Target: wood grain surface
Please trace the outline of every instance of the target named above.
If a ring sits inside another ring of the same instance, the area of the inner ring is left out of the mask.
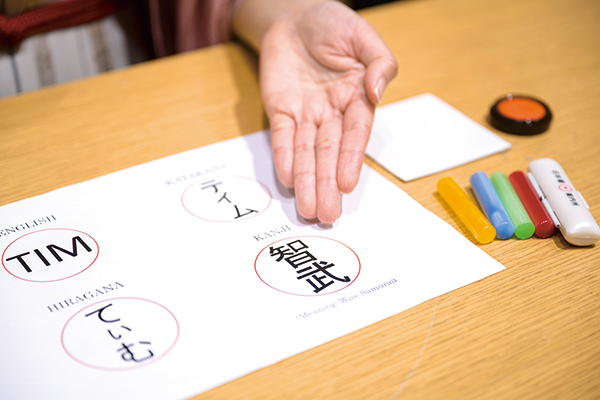
[[[600,391],[600,245],[578,248],[570,245],[558,233],[549,239],[495,241],[480,248],[506,266],[507,270],[444,295],[375,324],[199,395],[194,399],[485,399],[599,399]],[[365,161],[434,213],[474,241],[456,216],[441,203],[434,186],[441,177],[452,176],[462,188],[469,189],[468,177],[478,169],[487,172],[525,170],[531,160],[547,156],[559,161],[576,187],[583,193],[597,221],[600,215],[600,2],[588,0],[453,0],[402,1],[366,10],[361,13],[378,29],[400,63],[399,77],[389,85],[382,104],[430,91],[484,126],[491,104],[505,93],[531,94],[547,102],[555,115],[550,130],[539,136],[521,137],[498,133],[514,146],[505,152],[409,183],[401,182],[370,159]],[[258,89],[256,59],[240,45],[228,44],[152,62],[0,101],[0,206],[161,157],[267,128]],[[390,231],[411,227],[389,227]]]

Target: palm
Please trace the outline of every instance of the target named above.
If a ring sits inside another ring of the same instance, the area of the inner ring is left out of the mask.
[[[374,105],[365,92],[365,75],[367,67],[358,59],[356,34],[367,23],[346,7],[338,3],[323,3],[294,18],[278,23],[264,38],[261,51],[261,86],[265,107],[271,123],[273,149],[276,168],[281,182],[288,187],[295,187],[298,211],[303,217],[310,218],[317,216],[322,222],[334,222],[340,211],[340,192],[351,192],[356,185],[362,164],[373,118]]]

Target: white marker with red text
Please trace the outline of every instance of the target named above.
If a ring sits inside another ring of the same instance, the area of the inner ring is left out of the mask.
[[[578,246],[592,245],[600,240],[600,228],[590,212],[589,207],[582,195],[574,186],[558,162],[549,158],[543,158],[532,161],[529,165],[528,177],[537,194],[557,227],[569,243]]]

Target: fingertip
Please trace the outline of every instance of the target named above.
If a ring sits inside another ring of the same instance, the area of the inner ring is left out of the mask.
[[[324,215],[318,215],[318,218],[321,223],[326,224],[331,224],[335,223],[335,222],[339,216],[339,214],[335,214],[335,216],[332,215],[334,214],[328,214]]]
[[[316,206],[312,205],[308,205],[302,202],[299,202],[297,197],[297,201],[296,206],[298,214],[303,217],[303,218],[308,220],[313,219],[318,216],[317,215]]]
[[[340,214],[341,210],[341,194],[336,182],[334,185],[335,179],[327,184],[324,183],[318,187],[317,194],[318,197],[317,202],[317,218],[323,223],[330,224],[336,221]]]
[[[314,219],[317,215],[317,207],[314,174],[304,174],[296,176],[294,187],[295,187],[296,209],[301,216],[306,219]]]
[[[338,196],[337,200],[331,203],[326,207],[320,208],[317,213],[317,217],[319,221],[325,224],[332,224],[339,218],[341,210],[340,197]]]
[[[341,193],[348,194],[352,192],[356,187],[358,183],[358,174],[349,175],[343,171],[338,176],[338,183]]]
[[[378,105],[380,104],[383,97],[383,94],[387,85],[387,83],[384,77],[380,77],[374,87],[373,92],[375,96],[375,98],[371,99],[370,100],[374,102],[374,104]]]
[[[356,187],[359,181],[365,154],[363,149],[356,151],[346,151],[340,155],[337,173],[337,180],[339,189],[342,193],[347,194],[351,193]]]
[[[370,101],[377,105],[381,103],[383,96],[388,84],[393,80],[397,73],[398,66],[394,57],[384,57],[374,61],[371,65],[368,66],[365,78],[365,89],[368,95]]]
[[[288,189],[292,189],[294,186],[294,182],[293,175],[291,171],[286,173],[287,172],[280,171],[276,169],[278,178],[280,182],[284,187]]]

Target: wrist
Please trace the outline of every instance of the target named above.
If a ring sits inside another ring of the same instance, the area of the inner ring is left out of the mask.
[[[275,25],[279,22],[293,18],[314,5],[328,1],[329,0],[244,0],[237,8],[233,17],[232,30],[236,36],[250,45],[256,50],[260,50],[262,39],[267,32]]]

